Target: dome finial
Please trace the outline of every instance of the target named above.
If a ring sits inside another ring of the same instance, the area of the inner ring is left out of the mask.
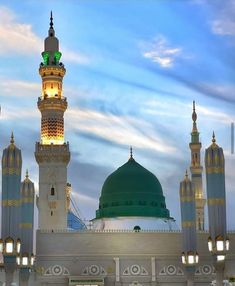
[[[53,29],[53,15],[51,10],[50,17],[50,29]]]
[[[133,160],[133,149],[131,145],[130,148],[130,160]]]
[[[186,168],[185,176],[185,180],[188,180],[188,172]]]
[[[28,179],[29,177],[28,169],[26,169],[26,173],[25,178]]]
[[[215,135],[214,131],[213,130],[212,139],[212,143],[215,143],[216,142]]]
[[[12,130],[10,143],[13,144],[14,144],[14,135]]]

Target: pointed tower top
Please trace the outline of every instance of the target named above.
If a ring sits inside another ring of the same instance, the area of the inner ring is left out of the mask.
[[[193,101],[193,108],[192,119],[194,123],[196,123],[197,117],[197,115],[195,109],[195,101]]]
[[[50,17],[50,26],[48,32],[48,36],[51,37],[55,37],[55,31],[53,25],[54,25],[53,20],[53,15],[51,10]]]
[[[216,142],[215,135],[214,131],[213,130],[212,139],[212,143],[214,144]]]
[[[14,144],[14,135],[12,130],[10,143],[13,144]]]
[[[130,148],[130,156],[129,160],[134,160],[133,155],[133,149],[131,145]]]
[[[25,178],[28,179],[29,177],[28,169],[26,169],[26,173]]]
[[[185,176],[184,180],[187,181],[188,179],[188,173],[187,168],[185,172]]]
[[[50,29],[53,29],[53,15],[51,10],[50,19]]]

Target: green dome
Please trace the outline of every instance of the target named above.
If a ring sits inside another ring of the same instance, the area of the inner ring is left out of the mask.
[[[106,179],[102,188],[101,196],[99,202],[99,208],[96,212],[96,219],[105,218],[131,216],[158,217],[161,218],[169,218],[169,212],[165,204],[165,199],[160,182],[158,180],[155,175],[143,167],[132,158],[130,158],[127,163],[121,166]]]

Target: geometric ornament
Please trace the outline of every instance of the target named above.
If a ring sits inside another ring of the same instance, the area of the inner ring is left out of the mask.
[[[135,264],[133,265],[132,265],[124,269],[126,270],[123,271],[123,275],[126,276],[134,276],[138,275],[140,276],[144,276],[148,275],[148,273],[146,269],[142,266],[140,266],[136,264]],[[134,281],[133,283],[135,283]]]
[[[95,276],[99,275],[106,276],[107,274],[107,273],[103,267],[101,266],[96,265],[92,264],[94,265],[87,266],[83,269],[82,274],[83,275],[88,275]]]

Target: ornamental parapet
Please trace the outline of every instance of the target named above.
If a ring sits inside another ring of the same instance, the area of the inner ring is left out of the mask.
[[[58,98],[54,97],[49,98],[51,97],[46,98],[38,97],[38,101],[37,104],[40,111],[47,110],[60,110],[64,112],[67,108],[68,104],[67,103],[67,98],[65,97]]]
[[[53,65],[54,66],[46,65],[40,65],[39,70],[39,74],[43,77],[48,76],[52,77],[50,76],[56,75],[54,76],[59,76],[63,77],[65,75],[66,71],[66,69],[65,69],[63,64],[62,63],[57,66]]]
[[[109,229],[105,230],[93,229],[89,230],[89,229],[76,230],[68,229],[38,229],[37,232],[42,233],[61,233],[59,234],[68,233],[137,233],[135,234],[142,233],[181,233],[181,230],[141,230],[137,231],[130,229],[132,230],[126,229]],[[207,233],[209,232],[200,231],[200,233]]]
[[[63,144],[64,145],[57,145],[53,144],[53,143],[49,145],[41,144],[40,142],[36,142],[35,149],[35,156],[37,163],[52,162],[63,162],[67,164],[69,163],[70,159],[69,143],[68,142]]]

